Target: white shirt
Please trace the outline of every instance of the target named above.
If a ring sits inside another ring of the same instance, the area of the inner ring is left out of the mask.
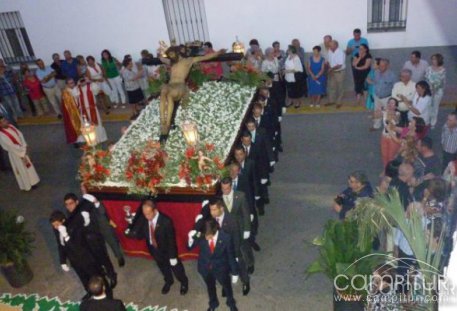
[[[222,226],[225,214],[223,212],[222,215],[218,217],[215,218],[216,220],[219,224],[220,228],[222,228]]]
[[[223,199],[229,212],[231,212],[233,204],[233,200],[234,194],[233,188],[230,193],[227,195],[223,195]]]
[[[90,74],[90,78],[96,80],[104,79],[103,78],[103,72],[100,66],[96,63],[95,64],[95,68],[88,66],[87,65],[87,70],[88,70]]]
[[[255,129],[254,131],[249,132],[251,133],[251,139],[253,143],[255,143],[256,131]]]
[[[425,120],[426,125],[430,125],[430,119],[431,101],[431,97],[427,95],[428,96],[421,97],[416,93],[413,98],[412,103],[413,107],[417,109],[420,113],[419,115],[414,114],[411,110],[408,113],[408,119],[410,120],[414,117],[420,117]]]
[[[238,177],[234,179],[232,179],[232,189],[236,190],[236,189],[238,186]]]
[[[151,228],[151,222],[155,231],[156,230],[156,226],[158,219],[160,213],[157,210],[157,212],[153,219],[149,221],[148,222],[149,237],[153,236],[152,235]],[[150,240],[151,245],[152,244],[152,240]]]
[[[403,69],[407,69],[411,70],[412,73],[411,80],[418,82],[424,80],[425,80],[425,74],[428,67],[429,66],[427,61],[420,59],[419,63],[415,65],[413,64],[412,64],[410,60],[406,61],[403,67]]]
[[[303,67],[299,58],[298,55],[293,55],[291,59],[290,55],[286,60],[285,65],[285,70],[293,70],[296,72],[303,72]],[[290,72],[285,74],[285,80],[288,82],[295,82],[295,76],[294,72]]]
[[[245,149],[246,155],[250,155],[249,154],[251,150],[252,145],[248,145],[250,146],[243,145],[244,149]]]
[[[279,74],[278,76],[279,70],[279,63],[276,57],[272,60],[266,59],[262,62],[261,71],[265,73],[272,72],[270,73],[274,74],[273,79],[273,81],[279,81]]]
[[[399,97],[400,94],[404,96],[410,101],[412,100],[416,92],[415,84],[417,84],[411,80],[405,85],[402,81],[400,81],[394,84],[392,91],[392,97],[396,98],[399,102],[398,110],[402,111],[406,111],[409,110],[408,108]]]
[[[345,55],[340,48],[337,48],[335,51],[329,50],[328,54],[328,58],[329,66],[332,68],[338,65],[340,65],[342,66],[338,69],[333,71],[337,72],[345,69]]]

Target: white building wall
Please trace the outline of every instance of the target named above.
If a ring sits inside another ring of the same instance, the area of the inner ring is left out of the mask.
[[[357,27],[362,29],[364,35],[369,39],[371,47],[376,49],[424,46],[436,46],[457,45],[457,0],[408,0],[407,31],[382,33],[366,33],[367,21],[367,0],[287,0],[283,1],[271,0],[205,0],[206,11],[210,38],[216,48],[229,48],[237,35],[246,45],[251,38],[257,38],[264,49],[277,39],[284,47],[294,38],[298,38],[307,51],[320,42],[325,34],[330,34],[344,46],[352,34],[352,30]],[[144,47],[155,53],[159,40],[163,39],[169,41],[162,0],[0,0],[0,12],[20,11],[36,56],[49,61],[52,53],[69,49],[75,54],[92,55],[98,58],[102,49],[107,48],[119,58],[126,54],[132,54],[135,58],[139,58],[139,53]]]
[[[162,3],[160,0],[0,0],[0,12],[20,11],[36,56],[49,62],[54,51],[61,53],[66,49],[72,50],[73,56],[80,54],[85,56],[92,55],[98,59],[102,50],[106,48],[121,61],[124,54],[131,54],[135,58],[139,58],[140,51],[146,48],[153,52],[157,49],[159,40],[163,39],[168,41],[168,35]]]
[[[344,46],[351,37],[354,28],[360,28],[373,49],[424,46],[436,46],[457,45],[457,0],[408,0],[407,31],[380,33],[366,33],[368,4],[367,0],[287,0],[283,1],[271,0],[233,0],[221,7],[227,1],[217,0],[206,0],[206,7],[210,36],[215,46],[225,46],[234,41],[236,35],[247,45],[250,39],[257,38],[262,47],[270,46],[273,41],[278,40],[284,48],[294,38],[298,38],[308,52],[315,45],[320,44],[324,35],[330,34]]]

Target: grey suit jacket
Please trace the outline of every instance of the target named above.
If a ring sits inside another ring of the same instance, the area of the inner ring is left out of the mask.
[[[237,222],[241,232],[251,231],[251,222],[250,217],[249,206],[244,193],[239,191],[234,191],[233,198],[232,209],[230,213],[224,201],[224,209],[225,213],[231,214],[235,218]]]

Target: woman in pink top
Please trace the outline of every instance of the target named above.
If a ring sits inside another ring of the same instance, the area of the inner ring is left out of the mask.
[[[23,73],[24,79],[23,84],[24,88],[28,90],[30,99],[31,99],[34,106],[36,110],[38,116],[43,115],[43,112],[49,112],[48,104],[45,96],[42,90],[40,81],[38,79],[29,69],[25,69]]]
[[[221,62],[205,62],[200,64],[201,68],[201,69],[206,75],[210,75],[212,80],[218,80],[222,77],[223,73],[223,70]],[[204,52],[205,55],[209,54],[214,53],[213,47],[211,42],[205,42],[203,46]]]

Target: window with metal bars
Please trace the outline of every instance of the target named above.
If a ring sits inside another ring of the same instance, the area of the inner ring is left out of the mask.
[[[0,52],[4,60],[8,64],[15,64],[23,62],[30,62],[35,60],[35,55],[19,11],[13,12],[4,12],[0,13]]]
[[[402,31],[406,29],[407,13],[407,0],[368,0],[368,23],[367,28],[369,32],[394,31]]]
[[[179,44],[183,44],[196,41],[208,41],[209,39],[207,23],[204,2],[204,0],[162,0],[164,9],[170,41]]]

